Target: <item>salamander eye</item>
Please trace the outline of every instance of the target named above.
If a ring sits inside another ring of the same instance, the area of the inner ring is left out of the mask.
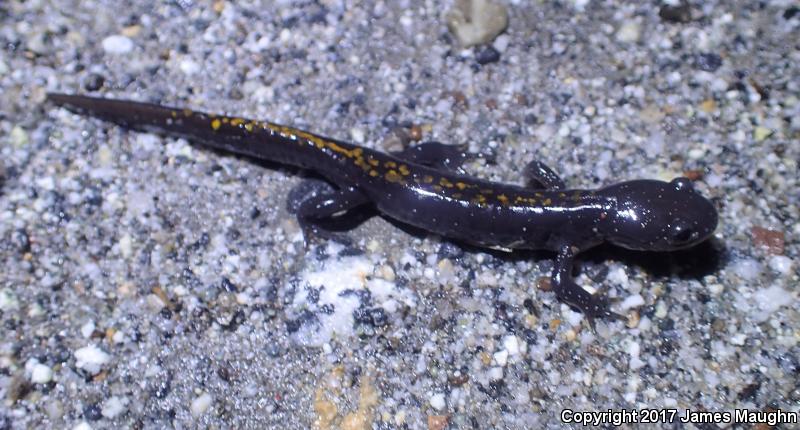
[[[693,185],[691,180],[685,177],[680,177],[672,180],[671,183],[675,188],[676,190],[681,191],[693,191]]]
[[[679,244],[688,242],[696,237],[697,233],[692,229],[690,225],[682,220],[675,220],[672,224],[670,228],[670,235],[673,242]]]

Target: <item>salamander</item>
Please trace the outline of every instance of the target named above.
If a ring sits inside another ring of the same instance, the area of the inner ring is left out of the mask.
[[[595,189],[568,189],[557,173],[539,161],[531,162],[526,168],[528,183],[522,186],[493,182],[468,176],[458,169],[467,155],[457,146],[431,142],[421,143],[398,153],[385,153],[275,123],[206,113],[139,102],[53,93],[47,98],[57,105],[132,129],[183,138],[227,152],[313,170],[335,186],[334,190],[309,197],[298,206],[297,217],[304,231],[322,220],[345,216],[350,211],[363,205],[372,205],[385,216],[447,238],[487,248],[548,250],[557,253],[550,283],[558,299],[585,314],[590,323],[596,318],[624,319],[611,311],[608,300],[601,295],[588,292],[573,280],[572,269],[576,255],[605,241],[635,251],[670,251],[694,246],[709,237],[716,229],[718,217],[714,204],[695,191],[689,178],[680,177],[668,182],[647,179],[626,181]]]

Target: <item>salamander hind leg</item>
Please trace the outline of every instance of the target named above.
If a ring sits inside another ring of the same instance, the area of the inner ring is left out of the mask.
[[[410,162],[448,171],[463,173],[461,169],[462,164],[468,160],[477,157],[477,155],[468,153],[465,145],[448,145],[434,141],[428,141],[407,148],[402,151],[393,153],[396,156]]]
[[[540,189],[559,190],[565,188],[565,183],[555,172],[543,163],[537,160],[534,160],[525,167],[525,174],[527,182],[527,187],[535,189]]]
[[[318,193],[309,196],[297,204],[296,213],[298,221],[303,232],[305,242],[307,246],[316,239],[332,240],[346,244],[352,242],[344,234],[325,228],[326,221],[333,221],[355,208],[369,203],[369,199],[361,191],[354,187],[349,187],[344,189]]]
[[[582,312],[586,317],[590,325],[594,328],[594,318],[606,318],[621,321],[627,321],[626,317],[611,311],[607,297],[599,294],[592,294],[587,291],[574,282],[571,275],[572,265],[576,249],[570,246],[566,246],[559,252],[553,272],[551,280],[552,288],[559,300]]]

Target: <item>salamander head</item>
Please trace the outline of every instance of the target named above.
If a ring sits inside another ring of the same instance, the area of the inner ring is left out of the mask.
[[[599,195],[606,197],[608,211],[607,216],[598,223],[598,227],[607,241],[622,247],[635,250],[666,251],[688,248],[701,242],[710,236],[716,228],[718,219],[717,212],[711,202],[695,191],[689,179],[681,177],[668,182],[652,180],[635,180],[612,185],[599,191]]]

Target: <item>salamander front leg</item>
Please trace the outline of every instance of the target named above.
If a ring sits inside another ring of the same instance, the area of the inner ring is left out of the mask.
[[[454,172],[463,173],[460,166],[469,159],[477,157],[479,155],[467,153],[465,145],[448,145],[434,141],[428,141],[407,148],[402,151],[393,153],[393,155],[413,163]]]
[[[527,182],[527,186],[530,188],[537,189],[560,190],[565,188],[565,183],[554,171],[540,161],[534,160],[525,167],[525,174]]]
[[[336,218],[357,207],[369,203],[367,196],[353,186],[341,190],[337,190],[326,193],[313,195],[300,203],[297,209],[297,218],[303,233],[306,245],[318,238],[338,241],[346,244],[350,242],[346,236],[323,228],[320,223],[328,219]]]
[[[615,313],[610,310],[608,301],[606,297],[590,293],[575,283],[571,274],[574,258],[577,248],[570,246],[564,246],[559,253],[553,271],[551,281],[552,288],[559,300],[581,311],[586,317],[590,325],[594,328],[594,318],[607,318],[622,321],[628,320],[625,316]]]

